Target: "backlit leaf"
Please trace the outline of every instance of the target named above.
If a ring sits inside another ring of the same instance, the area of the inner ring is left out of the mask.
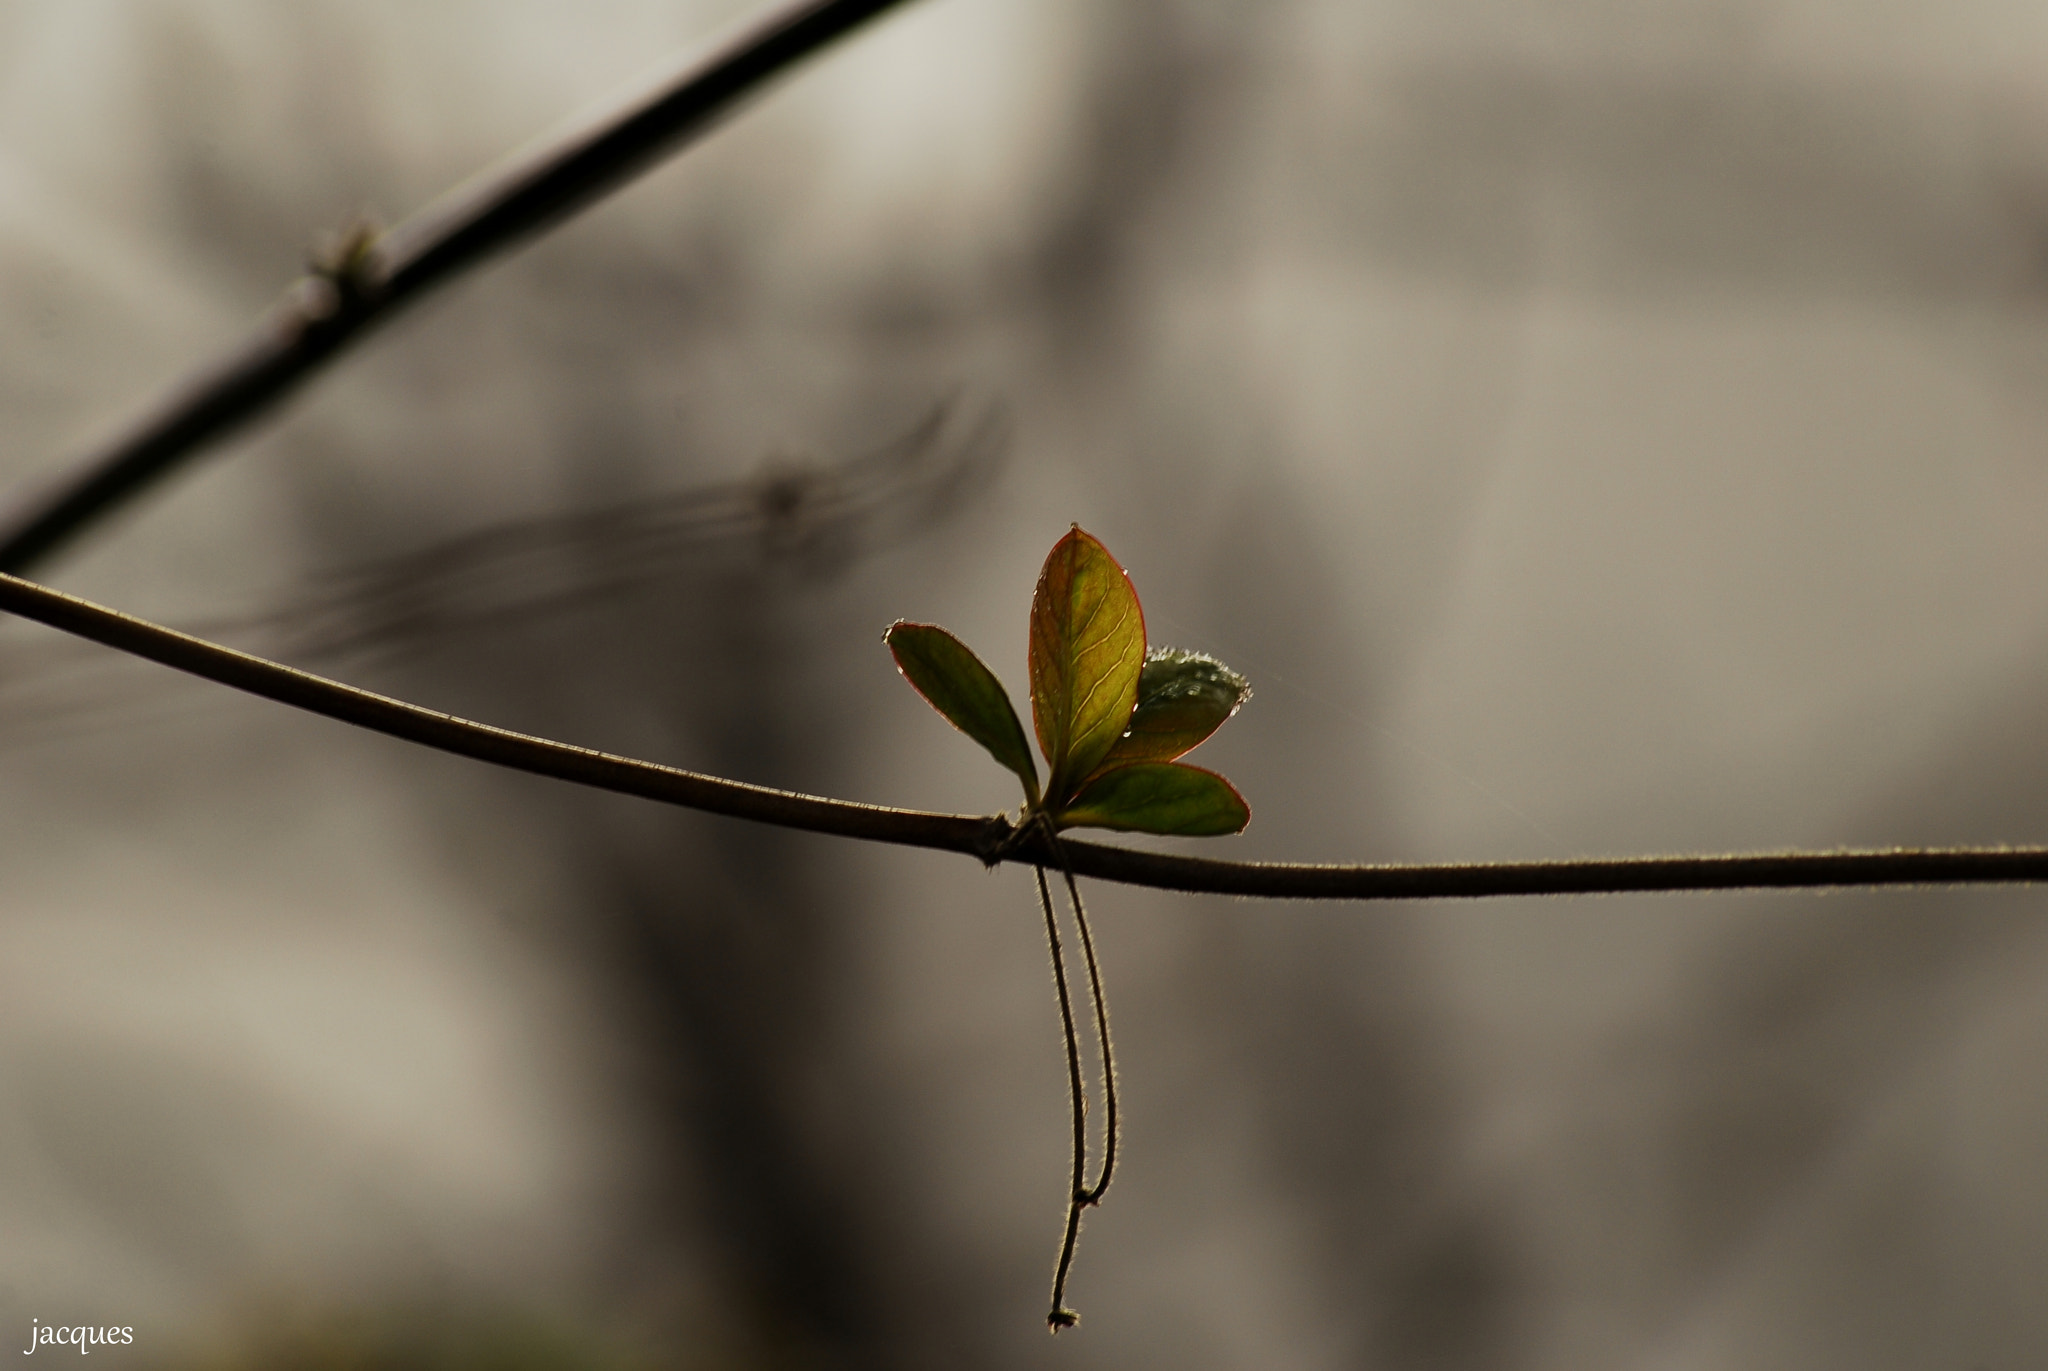
[[[948,630],[932,625],[897,621],[884,636],[904,678],[952,724],[988,750],[996,760],[1019,776],[1031,804],[1038,802],[1037,773],[1021,724],[1004,687],[988,668]]]
[[[1090,780],[1072,802],[1054,817],[1058,827],[1091,827],[1186,836],[1214,836],[1239,832],[1250,822],[1249,806],[1229,782],[1214,772],[1181,763],[1140,762],[1103,771]]]
[[[1170,648],[1157,648],[1148,653],[1141,673],[1137,703],[1126,731],[1112,747],[1097,770],[1140,761],[1173,761],[1206,740],[1251,694],[1245,679],[1211,656]]]
[[[1084,777],[1093,772],[1123,732],[1135,705],[1145,650],[1145,630],[1139,601],[1123,570],[1099,541],[1074,526],[1047,556],[1032,603],[1028,655],[1035,731],[1050,768],[1046,800],[1056,810]]]

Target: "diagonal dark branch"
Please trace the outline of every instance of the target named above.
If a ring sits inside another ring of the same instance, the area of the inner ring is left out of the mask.
[[[1060,858],[1038,834],[1017,834],[1006,817],[937,814],[814,797],[695,773],[511,732],[405,703],[194,638],[13,576],[0,573],[0,610],[241,690],[443,751],[515,769],[704,811],[814,832],[971,854],[988,863],[1056,864]],[[1234,862],[1131,850],[1061,838],[1060,845],[1073,874],[1176,891],[1270,898],[1370,900],[1875,886],[2027,883],[2048,881],[2048,847],[1919,849],[1629,858],[1516,863],[1412,865],[1328,865]]]
[[[127,429],[0,513],[0,572],[25,572],[101,517],[163,477],[204,448],[260,415],[367,329],[430,288],[582,209],[640,174],[770,79],[901,0],[791,0],[748,23],[645,93],[472,179],[383,235],[359,240],[292,287],[246,339],[166,395]]]

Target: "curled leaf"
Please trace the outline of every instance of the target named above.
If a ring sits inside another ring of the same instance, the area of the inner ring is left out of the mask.
[[[1090,827],[1184,836],[1214,836],[1239,832],[1250,822],[1248,804],[1229,782],[1214,772],[1182,763],[1139,762],[1102,771],[1089,781],[1071,803],[1054,816],[1059,827]]]
[[[1203,742],[1249,698],[1250,689],[1244,678],[1211,656],[1172,648],[1156,648],[1148,653],[1141,672],[1137,703],[1125,733],[1110,749],[1097,771],[1138,761],[1173,761]]]
[[[883,636],[904,678],[948,721],[991,753],[998,762],[1018,775],[1032,804],[1038,803],[1037,772],[1022,726],[1001,681],[955,636],[935,625],[898,621]]]
[[[1054,547],[1042,569],[1032,603],[1028,656],[1035,731],[1050,768],[1046,792],[1048,803],[1056,810],[1097,767],[1122,734],[1134,709],[1146,647],[1142,609],[1125,573],[1103,545],[1076,525]]]

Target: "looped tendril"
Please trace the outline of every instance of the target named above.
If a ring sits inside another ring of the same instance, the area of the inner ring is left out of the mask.
[[[1034,865],[1036,883],[1046,924],[1049,950],[1060,1009],[1068,1068],[1072,1130],[1071,1175],[1068,1209],[1047,1319],[1051,1332],[1076,1325],[1079,1315],[1064,1306],[1064,1291],[1078,1241],[1082,1209],[1099,1204],[1113,1177],[1118,1145],[1119,1123],[1116,1075],[1107,1009],[1092,932],[1072,869],[1050,820],[1042,811],[1029,816],[1009,840],[1013,843],[1035,828],[1060,863],[1081,944],[1101,1062],[1105,1116],[1102,1169],[1093,1186],[1087,1183],[1086,1089],[1062,944],[1044,866]]]

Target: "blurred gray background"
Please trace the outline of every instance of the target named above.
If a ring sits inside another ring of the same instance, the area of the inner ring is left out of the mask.
[[[1156,641],[1212,650],[1251,677],[1256,698],[1202,753],[1253,801],[1253,827],[1205,854],[1319,860],[1437,860],[2048,839],[2048,10],[2034,4],[1770,0],[920,0],[809,67],[639,186],[405,316],[282,411],[47,569],[60,586],[468,717],[745,779],[878,802],[985,812],[1016,802],[1004,774],[903,687],[878,636],[899,615],[947,623],[1020,687],[1028,594],[1045,549],[1077,519],[1130,568]],[[1067,1167],[1062,1051],[1028,878],[956,858],[746,827],[429,755],[6,622],[0,653],[0,1347],[41,1321],[134,1326],[114,1365],[1387,1368],[1391,1371],[2032,1367],[2048,1362],[2048,913],[2030,890],[1306,907],[1093,889],[1126,1089],[1126,1171],[1086,1231],[1070,1293],[1083,1327],[1052,1342],[1042,1324]],[[249,325],[319,240],[365,211],[388,221],[738,19],[738,0],[0,0],[0,478],[48,473]]]

